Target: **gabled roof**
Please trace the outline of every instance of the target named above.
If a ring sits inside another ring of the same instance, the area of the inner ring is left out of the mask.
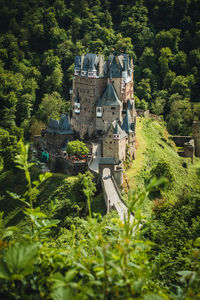
[[[126,133],[130,133],[133,132],[132,127],[132,122],[130,112],[128,108],[126,111],[126,114],[123,120],[122,128]]]
[[[109,83],[107,87],[102,96],[97,102],[96,106],[100,107],[105,106],[121,106],[122,104],[118,97],[117,93],[112,83]]]
[[[52,118],[51,118],[47,127],[47,132],[54,133],[54,132],[60,134],[73,134],[73,132],[69,123],[68,116],[64,114],[62,114],[60,120],[56,120]]]
[[[101,157],[99,160],[99,165],[106,164],[110,164],[115,165],[116,163],[114,157]]]

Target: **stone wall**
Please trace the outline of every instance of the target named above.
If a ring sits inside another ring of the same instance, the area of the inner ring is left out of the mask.
[[[123,181],[123,169],[124,168],[120,167],[117,166],[114,173],[114,178],[116,182],[117,186],[121,187],[120,186],[122,185]]]
[[[178,148],[179,147],[184,147],[184,144],[188,142],[189,142],[192,137],[190,136],[170,136],[170,139],[172,139]]]
[[[73,140],[73,135],[71,134],[72,135],[66,134],[62,134],[46,132],[46,137],[44,137],[46,140],[46,144],[48,149],[54,149],[56,150],[57,148],[61,148],[66,141],[67,140]]]
[[[95,124],[96,109],[94,105],[93,105],[96,101],[102,94],[106,87],[106,78],[91,78],[75,76],[75,80],[73,82],[73,91],[72,102],[71,106],[72,112],[71,124],[73,129],[80,134],[80,138],[83,139],[87,132],[91,137],[94,132]],[[80,99],[80,113],[76,114],[74,111],[74,101],[77,91]]]
[[[186,157],[190,157],[193,164],[194,151],[195,153],[194,139],[190,139],[190,141],[185,143],[184,146],[184,156]]]
[[[103,141],[103,157],[114,157],[117,164],[121,161],[124,161],[126,157],[126,137],[123,138],[119,140],[117,140],[113,138],[114,133],[114,129],[112,125]]]
[[[193,121],[193,123],[192,130],[195,143],[195,155],[198,157],[200,157],[200,121]]]
[[[46,139],[44,138],[40,135],[36,135],[35,137],[34,135],[34,139],[33,141],[34,147],[37,149],[35,150],[39,150],[39,148],[43,149],[46,148]]]
[[[73,163],[70,161],[65,159],[65,158],[53,156],[54,155],[50,155],[47,165],[51,172],[60,172],[69,175],[78,175],[78,173],[83,173],[87,171],[88,169],[88,167],[87,162],[83,163]]]
[[[137,115],[140,116],[145,117],[149,117],[149,110],[136,109]]]
[[[102,117],[96,117],[96,130],[101,130],[106,132],[106,131],[112,122],[117,119],[118,120],[122,121],[122,106],[103,106],[103,112]]]

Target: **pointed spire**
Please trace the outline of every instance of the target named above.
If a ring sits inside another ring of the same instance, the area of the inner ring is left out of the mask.
[[[122,128],[126,133],[134,132],[132,130],[132,122],[130,112],[128,108],[126,111],[126,114],[123,121]]]
[[[113,131],[114,137],[114,139],[119,139],[117,140],[124,138],[126,136],[126,132],[123,130],[122,129],[117,121],[115,119],[112,124],[114,128],[114,133]]]

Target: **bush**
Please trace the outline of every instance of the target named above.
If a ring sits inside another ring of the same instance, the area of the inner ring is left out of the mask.
[[[68,143],[66,150],[70,157],[71,156],[75,155],[79,156],[86,155],[89,153],[89,149],[86,147],[85,143],[81,142],[83,141],[75,140],[77,141],[72,141]]]
[[[150,172],[150,178],[155,177],[158,179],[162,177],[163,177],[168,181],[165,181],[162,185],[157,188],[156,189],[155,191],[151,192],[151,196],[155,197],[159,197],[161,194],[161,190],[165,189],[169,190],[172,189],[175,179],[170,166],[169,163],[163,160],[160,160],[155,167],[152,168]]]

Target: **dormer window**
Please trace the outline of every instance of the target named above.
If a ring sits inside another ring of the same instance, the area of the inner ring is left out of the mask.
[[[114,134],[114,138],[115,140],[119,140],[120,138],[119,134]]]
[[[75,106],[74,110],[76,114],[80,114],[80,103],[75,102]]]
[[[75,68],[74,74],[75,76],[80,75],[80,70],[76,69]]]
[[[86,71],[81,71],[81,76],[85,76],[86,75]]]
[[[92,71],[89,71],[88,73],[88,77],[91,78],[95,78],[97,74],[96,70]]]
[[[103,111],[102,107],[97,107],[96,110],[96,117],[102,117]]]

